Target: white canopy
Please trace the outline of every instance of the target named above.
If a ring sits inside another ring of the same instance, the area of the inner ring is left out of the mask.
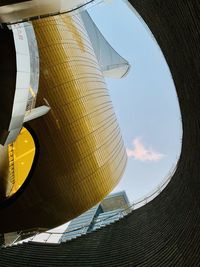
[[[119,55],[104,37],[91,18],[87,11],[81,11],[81,16],[88,34],[93,47],[100,66],[104,76],[108,77],[117,78],[121,78],[127,74],[130,68],[130,66],[129,62]]]

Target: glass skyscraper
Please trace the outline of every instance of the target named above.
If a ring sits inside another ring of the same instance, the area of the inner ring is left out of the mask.
[[[76,218],[71,221],[67,228],[65,232],[60,239],[60,242],[64,242],[93,231],[111,223],[119,219],[123,216],[128,213],[129,208],[130,204],[125,191],[121,191],[110,195],[106,197],[103,201],[95,206]]]

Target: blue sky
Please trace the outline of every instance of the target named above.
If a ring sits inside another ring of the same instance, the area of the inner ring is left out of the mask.
[[[180,152],[182,131],[180,113],[175,88],[170,72],[160,49],[152,35],[144,23],[127,5],[123,0],[114,0],[89,9],[89,12],[96,24],[109,42],[115,49],[121,55],[128,60],[132,67],[128,76],[120,80],[106,79],[107,83],[122,132],[126,147],[129,151],[128,163],[120,184],[116,187],[114,191],[125,190],[128,196],[131,201],[143,196],[156,187],[168,173],[174,164]]]
[[[179,107],[175,89],[170,72],[163,56],[156,42],[142,20],[137,17],[127,6],[123,0],[113,0],[106,3],[98,5],[88,10],[94,21],[106,38],[119,54],[128,60],[132,67],[128,76],[120,80],[106,79],[106,80],[122,132],[125,145],[132,157],[129,157],[126,169],[121,181],[114,191],[125,190],[131,202],[147,194],[159,184],[169,172],[174,165],[180,153],[181,145],[182,130]],[[33,240],[39,241],[48,239],[49,242],[57,242],[61,234],[55,235],[42,234]],[[62,233],[67,228],[67,223],[50,231]]]

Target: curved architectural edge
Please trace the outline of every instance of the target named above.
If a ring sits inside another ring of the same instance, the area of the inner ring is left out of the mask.
[[[31,23],[21,23],[10,26],[10,29],[13,35],[15,48],[16,58],[16,79],[15,92],[13,102],[12,112],[11,116],[10,123],[7,130],[8,134],[6,138],[2,144],[7,145],[15,141],[22,128],[27,111],[30,112],[34,108],[35,104],[35,99],[37,94],[39,81],[39,60],[37,44],[35,37],[34,31]]]
[[[27,266],[32,266],[36,263],[41,266],[131,266],[143,267],[148,266],[175,266],[198,267],[200,263],[200,178],[199,160],[200,138],[199,106],[200,100],[199,88],[200,74],[199,70],[200,54],[200,21],[199,17],[200,5],[199,1],[150,0],[133,0],[132,4],[146,22],[155,37],[165,56],[173,77],[178,95],[183,121],[183,143],[181,156],[174,176],[164,191],[156,198],[145,206],[135,211],[120,221],[91,234],[60,245],[53,245],[30,243],[0,250],[0,266]]]

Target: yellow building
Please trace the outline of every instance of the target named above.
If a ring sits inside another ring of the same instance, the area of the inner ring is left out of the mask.
[[[32,22],[38,46],[40,65],[39,89],[37,93],[36,106],[40,107],[44,105],[49,107],[50,111],[44,116],[39,117],[34,120],[27,120],[16,140],[8,145],[8,151],[2,152],[4,156],[8,155],[9,165],[9,171],[7,175],[0,169],[0,173],[7,182],[7,186],[1,198],[0,209],[0,228],[2,232],[12,232],[10,231],[55,227],[79,215],[99,202],[117,185],[123,173],[126,163],[127,157],[120,130],[105,81],[91,41],[80,14],[69,15],[63,14],[35,20]]]

